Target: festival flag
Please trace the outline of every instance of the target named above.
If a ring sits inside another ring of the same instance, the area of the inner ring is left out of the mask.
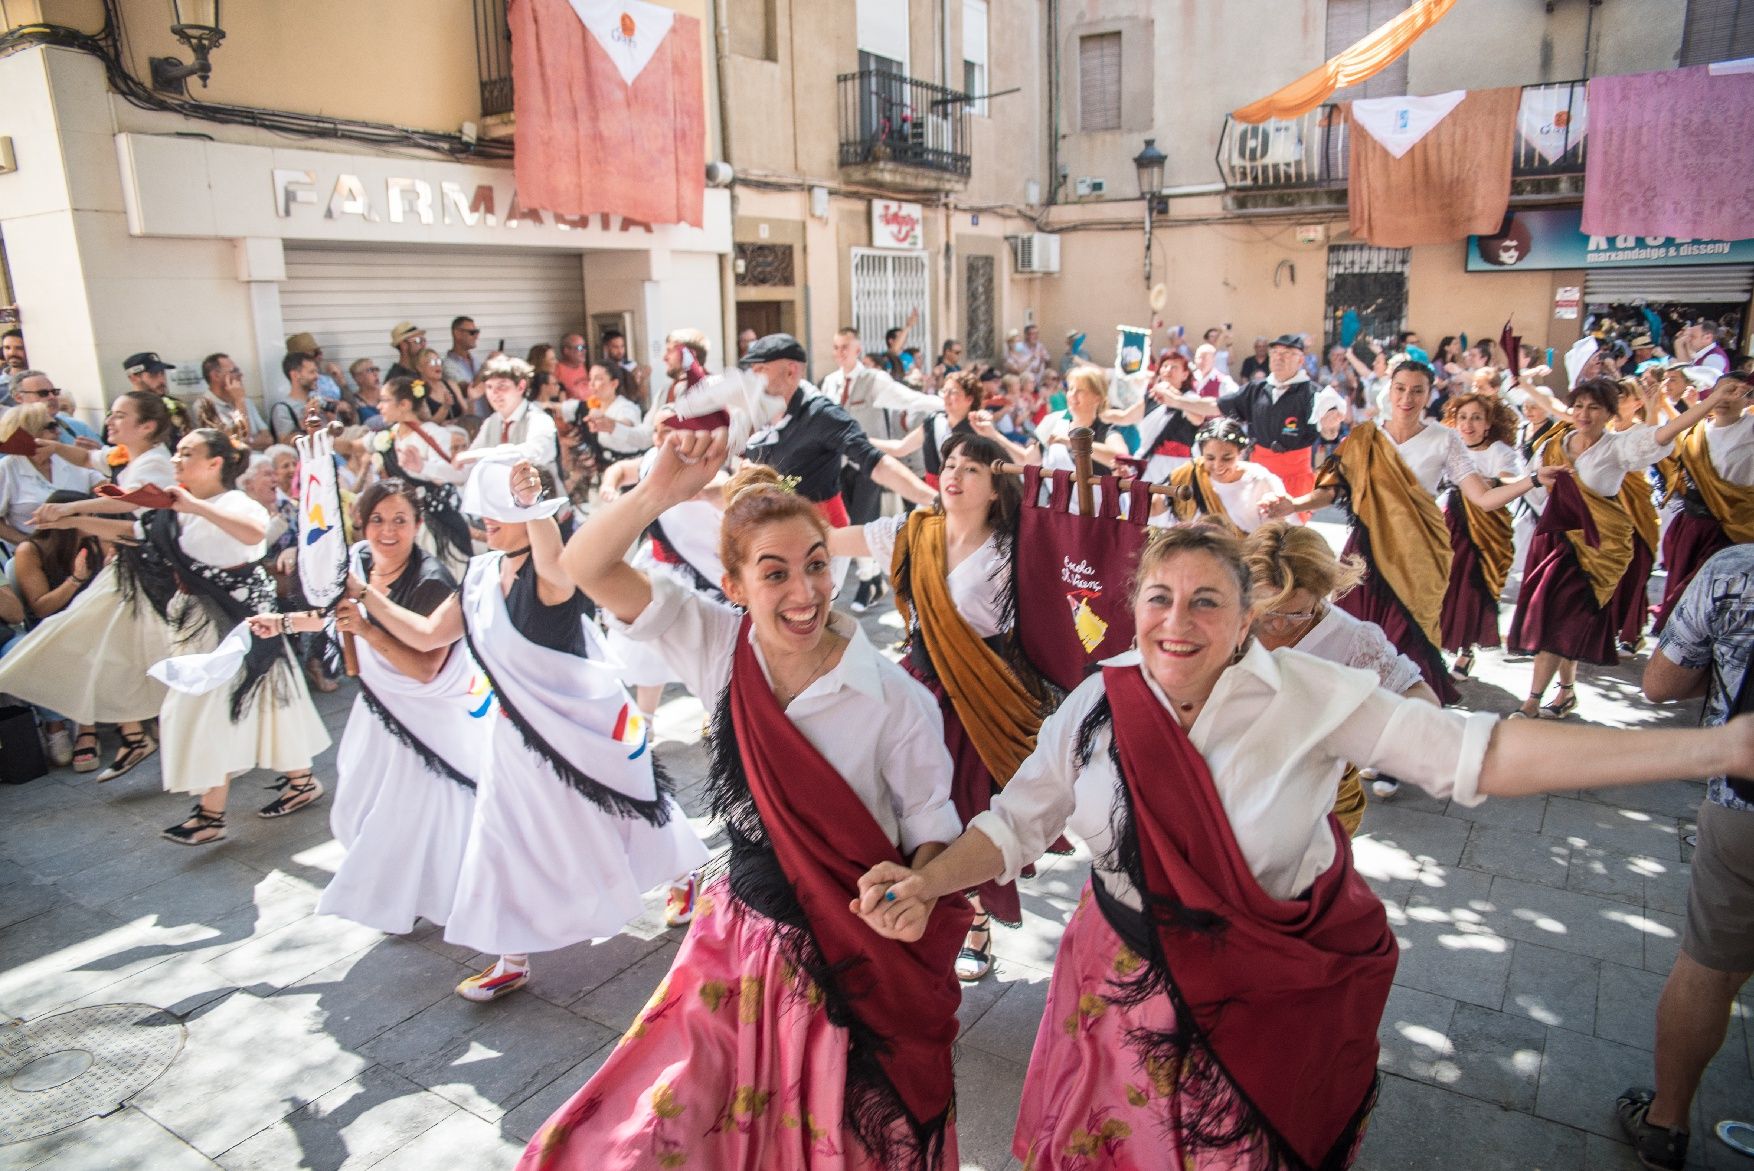
[[[298,528],[295,551],[301,585],[307,602],[319,609],[327,609],[340,595],[346,583],[348,554],[343,522],[343,511],[331,436],[324,430],[295,439],[300,459],[299,477]]]
[[[513,53],[515,176],[520,203],[564,215],[612,214],[649,224],[703,224],[705,173],[705,113],[700,20],[642,0],[512,0],[508,11]]]
[[[1521,374],[1521,336],[1514,334],[1511,320],[1507,319],[1499,340],[1501,349],[1505,352],[1507,368],[1513,384]]]

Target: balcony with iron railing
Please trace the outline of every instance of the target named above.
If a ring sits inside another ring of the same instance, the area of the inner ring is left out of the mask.
[[[961,190],[970,177],[970,95],[883,69],[867,69],[839,76],[839,163],[847,179],[894,189],[925,192]]]
[[[513,89],[510,30],[507,15],[507,0],[473,0],[475,38],[484,137],[510,135],[513,109]]]
[[[1335,104],[1326,104],[1299,117],[1247,124],[1226,116],[1215,159],[1222,179],[1236,204],[1260,206],[1275,203],[1344,205],[1349,169],[1348,121]],[[1586,83],[1582,80],[1523,87],[1512,167],[1512,196],[1567,194],[1579,191],[1586,157]]]

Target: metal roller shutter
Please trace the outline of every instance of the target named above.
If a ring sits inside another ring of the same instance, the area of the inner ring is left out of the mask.
[[[1665,268],[1638,269],[1620,268],[1586,273],[1585,298],[1588,304],[1605,304],[1643,301],[1688,303],[1699,302],[1746,303],[1754,292],[1754,265],[1723,264]]]
[[[312,332],[329,358],[345,367],[358,357],[378,357],[386,370],[395,353],[388,332],[398,321],[411,321],[425,329],[429,345],[443,354],[450,346],[449,322],[458,315],[471,315],[481,329],[477,357],[486,356],[503,336],[507,352],[521,357],[537,342],[557,343],[564,332],[584,329],[586,323],[580,254],[494,248],[446,248],[394,249],[288,244],[285,250],[287,277],[280,291],[285,333]]]

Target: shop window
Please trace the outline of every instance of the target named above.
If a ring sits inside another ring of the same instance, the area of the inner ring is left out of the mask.
[[[794,248],[788,244],[735,243],[735,285],[742,287],[760,287],[765,288],[790,287],[796,284],[794,272]]]
[[[1325,59],[1330,59],[1396,17],[1408,7],[1408,0],[1328,0],[1326,11]],[[1408,54],[1404,53],[1379,73],[1363,82],[1337,91],[1329,101],[1336,102],[1356,99],[1401,96],[1407,94]]]
[[[986,96],[989,91],[988,8],[987,0],[964,0],[963,31],[963,90],[975,99],[969,103],[969,111],[976,116],[985,116],[989,113]]]
[[[980,361],[993,361],[996,348],[995,279],[995,262],[993,256],[971,255],[967,257],[964,302],[966,306],[966,328],[964,340],[968,359]]]
[[[1383,248],[1364,244],[1334,245],[1328,249],[1327,292],[1327,347],[1338,343],[1342,326],[1348,312],[1357,314],[1360,326],[1360,336],[1386,342],[1404,328],[1407,297],[1407,277],[1410,249]]]
[[[1754,56],[1754,0],[1688,0],[1680,60],[1680,65],[1687,66]]]
[[[1082,132],[1118,130],[1122,126],[1121,77],[1122,55],[1122,36],[1118,31],[1079,37],[1079,127]]]
[[[730,28],[731,51],[736,55],[770,61],[778,61],[776,0],[730,0],[728,16]]]
[[[879,348],[888,329],[905,325],[911,312],[917,309],[920,315],[919,325],[909,333],[909,345],[918,345],[923,353],[934,352],[929,342],[933,339],[929,309],[929,267],[926,253],[856,248],[852,250],[852,324],[868,347]]]

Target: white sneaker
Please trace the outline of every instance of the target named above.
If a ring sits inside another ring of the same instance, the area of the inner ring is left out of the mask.
[[[44,734],[45,750],[53,766],[59,768],[68,766],[72,763],[73,749],[73,737],[66,727],[57,730],[49,731]]]
[[[1386,799],[1394,795],[1400,787],[1400,782],[1391,779],[1379,778],[1371,781],[1371,793],[1378,798]]]

